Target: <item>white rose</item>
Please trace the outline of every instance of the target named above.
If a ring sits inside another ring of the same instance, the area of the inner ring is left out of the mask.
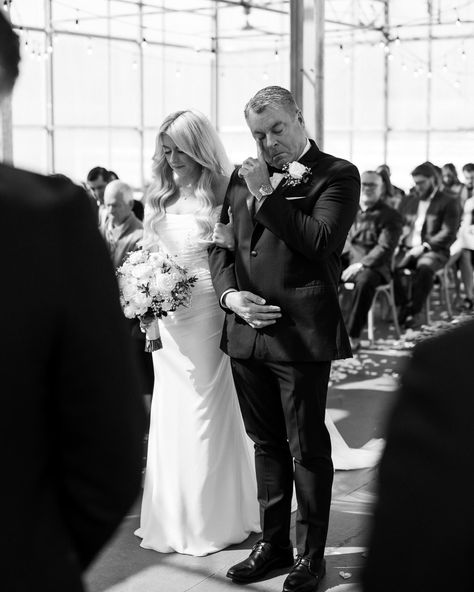
[[[148,278],[152,274],[152,270],[150,266],[148,264],[144,263],[140,263],[135,266],[132,271],[132,276],[138,279],[144,280],[144,279]]]
[[[129,253],[128,259],[128,262],[132,264],[132,265],[140,263],[144,260],[145,254],[146,253],[142,250],[139,250]]]
[[[300,163],[296,161],[290,163],[288,167],[288,171],[291,177],[295,179],[301,180],[308,169],[303,165]]]

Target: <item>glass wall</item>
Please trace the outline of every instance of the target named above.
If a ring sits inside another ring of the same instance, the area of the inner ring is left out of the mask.
[[[14,164],[44,172],[62,172],[77,180],[84,179],[89,169],[99,164],[115,171],[138,189],[149,180],[156,133],[165,115],[177,109],[195,107],[209,116],[219,130],[230,157],[236,163],[256,151],[243,117],[243,107],[251,95],[262,86],[276,84],[290,86],[290,0],[244,3],[235,0],[143,0],[14,0],[11,4],[11,19],[21,36],[23,60],[13,102]],[[471,105],[474,92],[472,24],[474,20],[474,4],[459,0],[436,0],[409,3],[405,0],[333,0],[326,2],[325,85],[325,150],[354,161],[361,170],[374,168],[385,160],[392,168],[394,183],[408,189],[412,168],[427,158],[440,165],[452,161],[459,167],[473,159],[474,114]],[[303,110],[310,135],[314,134],[315,88],[313,0],[292,0],[304,2]]]

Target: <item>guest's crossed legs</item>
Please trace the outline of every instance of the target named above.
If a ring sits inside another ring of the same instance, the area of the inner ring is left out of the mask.
[[[232,360],[232,369],[243,417],[248,435],[255,444],[256,468],[263,540],[282,547],[287,546],[289,542],[291,503],[294,477],[298,506],[296,525],[297,553],[317,561],[323,558],[327,534],[333,476],[330,439],[324,421],[330,362],[284,363],[251,359],[245,360]]]

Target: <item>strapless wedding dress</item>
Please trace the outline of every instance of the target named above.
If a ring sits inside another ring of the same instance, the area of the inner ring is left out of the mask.
[[[245,432],[231,374],[229,359],[219,348],[224,314],[218,304],[210,276],[206,244],[200,244],[198,228],[193,214],[168,214],[159,222],[159,241],[157,246],[176,258],[177,262],[199,278],[193,288],[190,308],[181,308],[159,322],[163,348],[153,353],[155,383],[152,402],[147,461],[140,525],[136,533],[142,539],[141,546],[165,553],[174,552],[201,556],[244,541],[252,531],[260,532],[254,463],[252,450]]]

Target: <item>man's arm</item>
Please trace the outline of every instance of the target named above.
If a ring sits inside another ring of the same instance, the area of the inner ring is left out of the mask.
[[[386,264],[390,266],[392,256],[398,244],[402,231],[402,227],[403,221],[398,212],[394,211],[389,213],[378,237],[377,244],[362,258],[361,263],[366,267],[376,268]]]
[[[457,201],[452,197],[444,209],[443,216],[442,225],[439,231],[430,237],[426,237],[425,241],[433,251],[443,249],[448,249],[454,241],[459,227],[461,211]]]
[[[140,489],[145,415],[138,389],[129,346],[129,338],[119,303],[117,283],[107,251],[96,227],[86,198],[71,189],[61,202],[57,218],[59,233],[58,245],[59,253],[58,285],[62,286],[57,326],[57,354],[52,362],[53,408],[57,410],[53,425],[55,431],[60,504],[63,518],[83,569],[87,566],[118,525],[137,495]]]
[[[208,249],[210,271],[213,283],[219,302],[223,307],[222,298],[225,292],[234,290],[238,290],[234,267],[235,259],[234,251],[212,244]],[[229,213],[230,201],[229,194],[233,181],[236,177],[237,173],[235,170],[230,180],[222,208],[220,218],[220,222],[225,225],[229,223]]]
[[[345,161],[335,163],[326,187],[316,202],[311,215],[307,215],[294,206],[282,196],[283,189],[279,188],[270,196],[264,202],[254,217],[289,246],[311,260],[317,261],[328,256],[344,241],[356,215],[359,201],[360,187],[360,178],[357,167]]]

